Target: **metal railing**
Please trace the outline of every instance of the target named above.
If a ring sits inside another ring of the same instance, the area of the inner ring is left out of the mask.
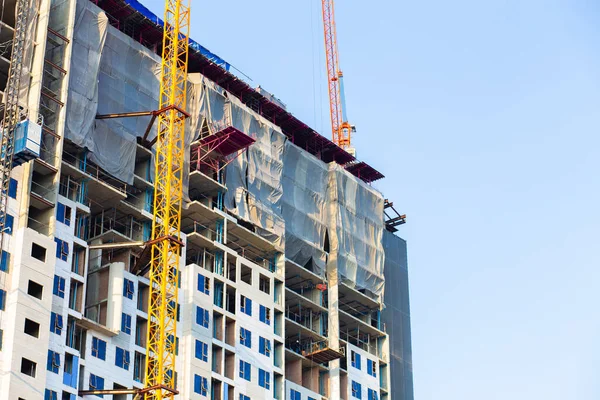
[[[127,195],[127,184],[113,177],[88,160],[79,158],[76,156],[65,151],[63,151],[62,161],[74,167],[90,176],[92,178],[104,183],[121,192]]]
[[[110,231],[114,231],[119,233],[134,241],[140,241],[144,240],[144,224],[137,221],[132,215],[124,215],[120,213],[115,209],[107,210],[104,210],[99,214],[92,217],[90,237],[93,238],[101,235]]]
[[[45,186],[32,180],[31,183],[31,193],[36,195],[54,204],[55,195],[54,197],[55,192],[54,183],[49,186]]]
[[[289,305],[287,305],[285,311],[285,317],[290,320],[295,322],[309,330],[321,336],[325,336],[325,333],[320,331],[321,323],[318,321],[314,321],[312,320],[321,317],[321,313],[305,312],[298,310],[300,312],[293,311]]]

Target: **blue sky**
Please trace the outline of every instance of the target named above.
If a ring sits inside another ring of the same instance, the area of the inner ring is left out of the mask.
[[[409,241],[415,396],[416,400],[597,399],[600,395],[600,320],[597,309],[600,304],[600,260],[598,240],[600,228],[600,157],[600,98],[599,7],[593,0],[382,1],[372,2],[352,0],[337,2],[338,38],[350,120],[358,129],[354,142],[360,157],[388,176],[375,185],[409,217],[399,234]],[[193,2],[192,6],[192,36],[284,101],[295,115],[329,136],[329,124],[319,0]],[[162,15],[163,3],[153,0],[145,4]]]

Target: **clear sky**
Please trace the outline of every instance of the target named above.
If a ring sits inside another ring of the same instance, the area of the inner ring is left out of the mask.
[[[353,141],[360,157],[388,176],[375,185],[409,217],[399,234],[408,240],[409,251],[415,396],[416,400],[566,400],[600,399],[600,207],[600,73],[600,6],[593,0],[435,0],[423,1],[387,0],[375,1],[339,0],[336,9],[340,52],[350,120],[359,129]],[[192,37],[228,61],[284,101],[295,115],[329,137],[329,124],[319,0],[192,1]],[[153,11],[162,14],[163,4],[160,0],[144,1]]]

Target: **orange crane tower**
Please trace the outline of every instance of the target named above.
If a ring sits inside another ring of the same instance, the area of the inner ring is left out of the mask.
[[[351,135],[355,130],[353,126],[348,122],[346,112],[343,79],[343,74],[340,68],[337,44],[337,37],[334,10],[334,0],[322,0],[322,12],[323,16],[327,74],[330,105],[330,111],[332,126],[332,141],[342,148],[354,154],[354,150],[351,146]]]

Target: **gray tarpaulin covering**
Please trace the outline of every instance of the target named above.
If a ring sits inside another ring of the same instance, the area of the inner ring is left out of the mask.
[[[25,39],[22,64],[23,68],[21,74],[19,92],[19,103],[23,102],[23,106],[27,107],[27,100],[30,86],[31,66],[33,57],[34,43],[33,37],[34,38],[39,10],[40,2],[39,0],[30,0],[29,5],[29,9],[27,23],[27,28]],[[15,22],[18,17],[18,13],[22,11],[17,9],[19,7],[15,7]]]
[[[384,297],[385,308],[382,312],[381,316],[390,338],[390,357],[391,378],[390,386],[391,400],[413,400],[412,359],[411,343],[409,291],[407,261],[406,242],[388,231],[384,231],[383,238],[383,245],[385,253],[385,265],[386,293]]]
[[[108,25],[108,20],[105,14],[90,2],[79,0],[77,4],[76,19],[73,44],[73,58],[71,66],[70,89],[65,131],[65,136],[79,146],[87,148],[91,160],[112,175],[125,182],[132,184],[136,149],[136,136],[142,136],[150,118],[124,118],[105,120],[95,120],[96,114],[154,110],[158,108],[160,58],[130,38]],[[154,128],[151,138],[155,136]]]
[[[202,129],[207,129],[212,135],[219,129],[226,126],[226,121],[230,120],[228,109],[226,105],[227,100],[225,96],[225,91],[214,83],[198,73],[189,74],[189,80],[192,85],[192,93],[188,100],[188,111],[192,116],[197,115],[196,122],[191,124],[190,129],[193,140],[199,139]]]
[[[309,153],[287,141],[285,145],[283,164],[283,183],[282,212],[285,223],[285,249],[286,257],[299,264],[305,266],[311,261],[313,272],[324,276],[326,259],[326,254],[323,250],[325,241],[327,217],[326,200],[327,192],[328,166]]]
[[[226,182],[228,189],[225,199],[225,205],[242,219],[250,222],[258,227],[257,233],[279,246],[283,247],[284,223],[281,212],[283,160],[284,145],[286,138],[277,126],[270,123],[250,110],[237,99],[231,96],[228,103],[232,124],[236,128],[257,140],[245,152],[234,160],[226,169]]]
[[[336,263],[340,277],[349,284],[359,289],[366,289],[378,296],[383,295],[384,283],[383,271],[384,255],[382,241],[382,236],[384,229],[383,213],[384,199],[380,193],[348,172],[340,166],[332,163],[329,172],[328,201],[330,253],[338,253],[333,259]]]
[[[135,164],[136,138],[144,135],[151,116],[95,120],[96,114],[120,113],[157,110],[159,106],[160,78],[160,57],[136,41],[109,25],[105,13],[89,1],[79,0],[77,6],[70,80],[65,132],[66,138],[89,151],[90,160],[117,178],[127,183],[132,183]],[[188,133],[197,133],[201,105],[199,84],[188,83],[190,119],[188,117],[185,141],[186,148],[197,137]],[[156,122],[148,137],[149,141],[157,135]],[[185,181],[190,168],[185,167]],[[187,198],[187,185],[184,185],[184,194]],[[189,166],[189,156],[185,161]]]

